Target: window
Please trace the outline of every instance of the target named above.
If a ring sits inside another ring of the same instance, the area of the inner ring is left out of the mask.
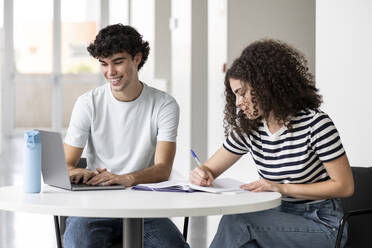
[[[4,24],[3,25],[4,17],[4,0],[0,0],[0,29],[2,29]]]
[[[27,0],[14,0],[14,42],[15,70],[19,73],[52,73],[52,57],[53,39],[52,35],[53,13],[53,1],[47,0],[35,0],[31,1]]]
[[[97,61],[88,54],[87,47],[94,39],[99,29],[99,1],[95,0],[63,0],[61,3],[61,51],[62,89],[62,127],[67,129],[69,122],[71,113],[77,97],[95,87],[99,86],[101,78],[99,76],[99,65]]]
[[[58,1],[46,0],[10,0],[13,4],[13,20],[13,41],[3,35],[4,17],[4,0],[0,0],[0,49],[4,49],[3,40],[7,39],[14,49],[14,77],[11,77],[13,72],[9,68],[5,74],[11,79],[6,83],[15,99],[9,106],[9,129],[21,129],[40,128],[47,129],[52,128],[60,131],[68,126],[69,121],[73,106],[78,96],[91,89],[98,86],[104,82],[99,69],[99,63],[89,55],[86,48],[94,39],[102,23],[122,23],[127,24],[129,16],[128,12],[129,0],[62,0]],[[54,30],[55,23],[60,23],[60,43],[55,41],[59,34]],[[58,14],[54,15],[55,10],[60,13],[60,21]],[[53,7],[54,3],[61,4]],[[60,44],[60,48],[55,46]]]
[[[109,11],[110,15],[109,16],[109,20],[110,24],[115,24],[120,23],[124,24],[124,25],[129,23],[128,8],[128,0],[110,0],[109,5]]]
[[[29,81],[29,76],[25,75],[20,75],[16,77],[15,86],[15,96],[16,100],[15,105],[15,127],[23,129],[40,128],[51,128],[52,98],[52,87],[51,78],[50,81],[45,81],[45,76],[37,77],[36,75],[33,81]]]
[[[52,71],[52,59],[53,39],[52,35],[53,19],[53,1],[47,0],[14,0],[14,47],[15,75],[13,89],[15,93],[14,118],[14,124],[15,128],[51,128],[52,79],[51,75]]]
[[[65,74],[94,73],[98,73],[98,66],[94,59],[90,57],[86,49],[90,42],[92,42],[96,36],[99,24],[99,2],[96,0],[65,0],[61,2],[61,55],[62,73]]]

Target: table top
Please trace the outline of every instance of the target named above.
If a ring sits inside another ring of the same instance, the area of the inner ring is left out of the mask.
[[[281,202],[281,195],[276,192],[258,192],[260,193],[249,192],[222,194],[217,194],[201,192],[190,193],[170,192],[139,191],[130,189],[120,190],[111,190],[83,191],[75,192],[44,185],[41,193],[37,194],[24,194],[22,186],[9,186],[0,188],[0,210],[17,211],[32,213],[56,215],[69,216],[96,217],[131,218],[167,217],[190,216],[205,216],[212,215],[233,214],[265,210],[279,206]]]

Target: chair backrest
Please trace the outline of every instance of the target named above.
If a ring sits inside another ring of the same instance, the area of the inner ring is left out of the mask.
[[[343,207],[345,213],[358,210],[372,208],[372,167],[352,167],[352,170],[355,184],[355,188],[354,195],[348,198],[342,199],[342,203]],[[372,243],[372,234],[371,230],[372,218],[372,213],[367,215],[359,215],[349,218],[348,222],[349,226],[348,231],[348,239],[346,247],[369,247]]]
[[[81,157],[77,165],[78,168],[86,168],[87,167],[87,163],[86,158],[82,157]]]

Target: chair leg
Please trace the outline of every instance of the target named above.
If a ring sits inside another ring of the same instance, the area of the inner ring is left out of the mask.
[[[187,241],[188,225],[189,221],[189,217],[185,217],[184,220],[183,235],[185,241]]]
[[[59,221],[58,216],[54,216],[55,231],[56,235],[57,246],[58,248],[62,248],[62,243],[60,229]]]

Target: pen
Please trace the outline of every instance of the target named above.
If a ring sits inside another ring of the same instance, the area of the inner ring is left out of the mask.
[[[202,166],[202,164],[198,158],[197,156],[191,148],[190,150],[192,155],[196,162],[198,166]]]

